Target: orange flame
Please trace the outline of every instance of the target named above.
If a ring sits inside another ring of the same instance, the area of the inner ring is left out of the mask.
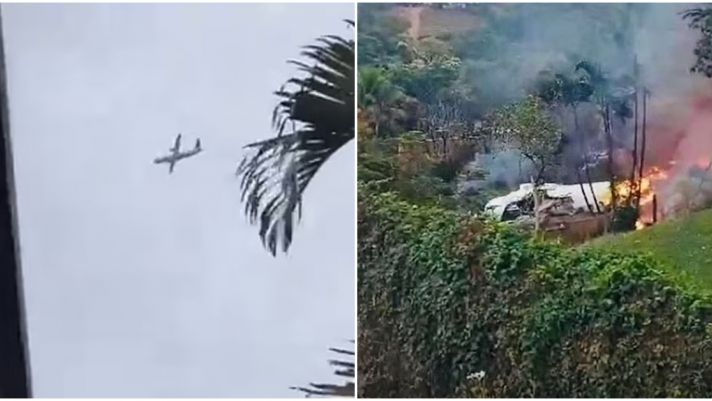
[[[655,189],[660,183],[669,179],[670,175],[668,171],[656,166],[651,166],[640,180],[640,216],[636,224],[636,229],[639,230],[647,226],[646,222],[650,222],[653,220],[652,215],[653,211],[650,205],[652,203],[656,193]],[[638,182],[627,180],[616,184],[615,188],[618,200],[622,203],[628,201],[637,194],[638,190],[637,186]],[[609,196],[604,202],[609,205],[611,200]],[[668,163],[674,167],[677,161],[672,161]]]

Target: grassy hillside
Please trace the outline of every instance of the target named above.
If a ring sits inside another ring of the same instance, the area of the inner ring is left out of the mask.
[[[664,262],[669,268],[689,275],[694,281],[708,289],[712,289],[712,209],[692,214],[688,217],[665,222],[643,230],[629,233],[602,237],[585,246],[605,248],[628,252],[650,252],[655,258]]]

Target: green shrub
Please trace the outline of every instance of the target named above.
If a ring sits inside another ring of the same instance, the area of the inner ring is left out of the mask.
[[[712,395],[712,344],[711,340],[712,304],[708,296],[660,272],[652,258],[599,251],[567,249],[520,234],[503,225],[433,206],[416,206],[400,200],[393,193],[371,194],[363,187],[359,188],[358,238],[359,397],[704,397]]]

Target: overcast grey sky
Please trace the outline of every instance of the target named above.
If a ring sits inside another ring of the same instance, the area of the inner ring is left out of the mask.
[[[286,61],[299,55],[300,47],[325,34],[354,35],[341,20],[353,17],[353,4],[91,5],[3,4],[12,130],[16,168],[23,269],[25,275],[32,374],[36,397],[125,397],[302,396],[287,387],[321,380],[338,381],[327,364],[328,346],[346,346],[354,336],[355,179],[353,142],[343,149],[319,173],[305,196],[304,217],[289,255],[273,258],[262,247],[255,228],[244,219],[234,172],[247,143],[271,136],[270,118],[276,99],[271,93],[296,72]],[[190,146],[200,135],[205,152],[178,163],[170,176],[165,165],[152,165],[153,158],[166,153],[178,131],[183,133],[183,146]]]

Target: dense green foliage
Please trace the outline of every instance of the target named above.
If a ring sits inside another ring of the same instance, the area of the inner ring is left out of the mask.
[[[705,397],[712,394],[712,339],[710,335],[712,308],[709,296],[662,272],[660,264],[646,256],[625,255],[608,251],[567,249],[526,236],[507,227],[435,206],[415,206],[390,193],[373,194],[361,185],[358,210],[359,395],[366,397],[443,397],[460,396],[487,397]]]
[[[454,169],[443,162],[436,163],[421,152],[418,147],[422,142],[418,134],[406,134],[398,138],[365,140],[359,140],[358,159],[358,181],[367,184],[371,190],[386,191],[396,191],[412,202],[420,204],[436,204],[454,206],[455,200]],[[407,164],[413,167],[399,166],[398,147],[417,146],[411,153],[412,157]]]
[[[663,222],[646,229],[625,234],[605,236],[592,242],[589,246],[601,249],[615,250],[630,253],[648,253],[658,260],[665,262],[662,266],[670,271],[683,273],[696,282],[712,290],[712,239],[712,210],[705,210],[680,219]]]
[[[367,7],[358,7],[358,16],[359,22],[358,37],[359,66],[377,66],[400,62],[401,60],[399,49],[399,45],[408,27],[408,23],[384,12],[391,5],[381,4],[372,4]]]

